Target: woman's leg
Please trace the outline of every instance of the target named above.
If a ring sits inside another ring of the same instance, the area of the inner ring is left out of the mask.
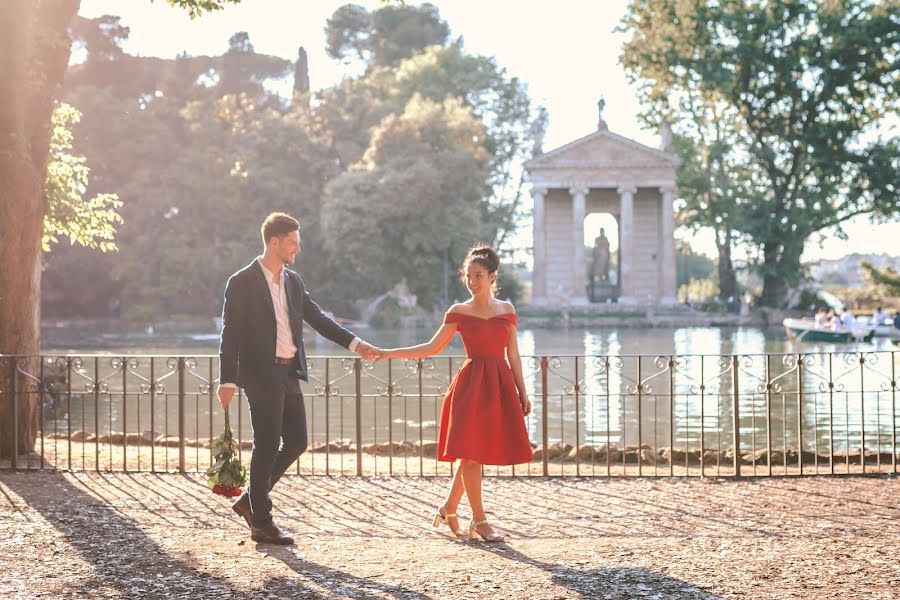
[[[460,470],[461,472],[466,494],[473,514],[472,521],[475,522],[487,520],[482,501],[481,468],[481,463],[467,459],[462,459]],[[486,523],[477,527],[477,531],[485,538],[491,538],[495,535],[490,525]]]
[[[486,517],[483,506],[482,497],[481,474],[481,464],[469,459],[462,459],[459,471],[463,482],[466,495],[473,513],[473,521],[483,521]]]
[[[459,503],[465,491],[462,476],[462,467],[456,469],[456,471],[449,491],[444,504],[439,510],[443,515],[457,513]],[[459,523],[457,517],[451,517],[447,519],[449,527],[455,532],[459,530]]]

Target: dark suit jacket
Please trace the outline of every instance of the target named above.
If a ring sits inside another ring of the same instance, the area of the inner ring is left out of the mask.
[[[255,382],[266,383],[272,376],[275,359],[276,325],[273,301],[261,266],[257,259],[230,277],[226,285],[220,348],[220,383],[233,383],[243,387]],[[330,319],[311,298],[297,272],[285,269],[285,288],[288,304],[290,326],[298,351],[292,367],[298,378],[308,381],[307,364],[303,340],[303,320],[325,337],[346,349],[356,336]]]

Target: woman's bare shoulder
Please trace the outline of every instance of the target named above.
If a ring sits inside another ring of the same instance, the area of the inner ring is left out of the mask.
[[[516,310],[514,306],[511,302],[504,300],[496,300],[497,304],[498,314],[516,314]]]
[[[465,302],[461,302],[452,305],[447,311],[447,314],[467,314],[471,313],[471,309],[469,304]]]

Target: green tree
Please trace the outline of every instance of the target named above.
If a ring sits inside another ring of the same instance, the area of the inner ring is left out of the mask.
[[[52,246],[60,242],[60,237],[67,238],[71,245],[80,245],[90,249],[98,249],[104,252],[118,250],[115,241],[116,224],[123,222],[118,211],[123,205],[116,194],[99,194],[89,199],[84,199],[84,190],[88,188],[90,170],[85,163],[85,157],[72,155],[72,134],[69,128],[80,120],[81,114],[70,105],[60,104],[53,113],[53,131],[50,144],[50,153],[44,190],[47,208],[44,216],[42,246],[43,252],[50,252]]]
[[[457,296],[453,274],[464,251],[475,241],[498,241],[516,225],[513,216],[522,178],[515,168],[527,149],[530,104],[525,86],[489,59],[466,53],[459,43],[428,47],[390,66],[377,66],[321,92],[309,103],[301,51],[295,70],[295,94],[301,101],[288,103],[267,93],[261,82],[285,73],[285,60],[256,53],[248,36],[239,32],[232,37],[223,56],[202,57],[180,56],[175,60],[136,57],[114,50],[128,33],[102,24],[118,23],[114,16],[81,23],[82,34],[101,38],[88,47],[88,61],[70,67],[62,95],[86,113],[77,130],[78,152],[91,157],[93,183],[118,192],[125,201],[120,239],[127,240],[113,263],[90,274],[96,282],[90,290],[72,293],[89,268],[75,266],[84,253],[67,248],[54,255],[44,275],[55,289],[71,291],[47,299],[47,309],[58,313],[81,301],[85,314],[104,309],[103,290],[114,290],[126,316],[152,319],[175,313],[211,314],[218,311],[224,277],[245,262],[259,243],[257,231],[246,222],[261,220],[270,210],[289,210],[300,218],[303,251],[296,265],[322,302],[342,314],[357,314],[356,300],[382,293],[395,282],[369,281],[370,271],[342,269],[337,277],[333,266],[346,264],[343,248],[328,241],[324,223],[328,208],[323,201],[325,186],[341,174],[362,165],[375,133],[390,115],[401,116],[417,92],[441,106],[448,97],[462,103],[483,126],[477,140],[490,159],[481,194],[479,227],[456,247],[439,250],[433,259],[449,275],[421,281],[434,288],[422,293],[422,299],[442,295],[444,278]],[[382,251],[383,243],[369,248],[370,256]],[[91,56],[91,47],[105,49],[100,57]],[[185,251],[176,257],[173,248]]]
[[[427,3],[420,6],[388,5],[371,12],[356,4],[347,4],[339,8],[326,23],[326,50],[331,57],[337,60],[348,60],[353,56],[368,64],[369,68],[392,65],[417,53],[432,45],[444,45],[449,35],[449,26],[441,18],[436,6]]]
[[[860,264],[869,287],[874,291],[876,295],[884,297],[895,297],[900,296],[900,274],[890,266],[880,269],[875,267],[870,263],[863,260]]]
[[[0,262],[0,353],[34,355],[39,352],[41,261],[44,219],[47,209],[47,200],[44,192],[50,149],[55,95],[63,80],[71,51],[71,41],[68,28],[80,5],[79,0],[8,0],[0,3],[0,98],[0,189],[4,190],[5,202],[0,203],[0,255],[17,259]],[[9,403],[1,403],[0,414],[3,429],[0,433],[0,457],[31,450],[35,440],[37,395],[31,395],[22,403],[17,424],[8,415]],[[194,16],[240,0],[170,0],[171,4],[185,8]],[[11,390],[10,372],[4,369],[0,377],[0,389]],[[19,430],[19,448],[13,448],[13,427]]]
[[[725,141],[726,133],[720,121],[714,121],[708,131],[704,128],[696,127],[696,140],[689,136],[676,136],[673,146],[681,161],[677,174],[677,184],[679,196],[684,202],[678,214],[678,223],[695,231],[705,227],[713,230],[717,253],[716,265],[718,277],[720,299],[725,302],[736,297],[737,291],[736,275],[732,259],[732,252],[738,233],[741,212],[734,199],[741,194],[742,182],[736,177],[741,171],[739,165],[734,164],[731,145]],[[691,124],[699,125],[697,119]]]
[[[511,76],[491,58],[468,54],[457,41],[447,46],[431,46],[391,67],[373,67],[360,78],[346,80],[322,94],[321,100],[313,113],[316,128],[329,142],[334,159],[346,168],[359,160],[370,143],[371,131],[387,114],[401,114],[408,101],[417,94],[441,103],[447,97],[459,98],[471,108],[472,112],[485,126],[485,132],[480,141],[491,157],[487,179],[488,192],[482,205],[482,219],[488,226],[484,240],[502,246],[518,225],[525,184],[522,166],[529,152],[533,111],[527,88],[519,79]]]
[[[493,59],[466,53],[460,41],[448,43],[438,12],[431,7],[424,11],[383,7],[370,13],[359,7],[346,6],[334,13],[327,27],[331,55],[339,59],[357,58],[367,66],[362,76],[347,79],[320,93],[308,115],[312,134],[326,144],[331,158],[347,176],[340,178],[341,194],[334,188],[322,213],[331,216],[357,214],[372,208],[365,205],[366,198],[379,194],[384,182],[355,173],[373,143],[373,135],[389,116],[403,115],[412,99],[418,95],[440,105],[450,98],[462,102],[484,127],[477,141],[490,156],[479,209],[481,222],[477,239],[472,234],[457,248],[435,249],[433,278],[419,278],[417,294],[425,301],[444,294],[443,271],[447,271],[451,289],[456,258],[453,252],[462,252],[477,240],[502,245],[518,224],[524,185],[522,165],[530,148],[532,107],[525,84],[499,67]],[[321,279],[316,289],[325,291],[331,299],[370,297],[381,293],[395,283],[373,276],[374,270],[355,264],[343,271],[345,282],[333,277]],[[407,30],[400,19],[379,20],[381,13],[408,16],[412,24],[425,15],[437,33],[430,37],[404,37]],[[329,242],[324,245],[331,264],[345,260],[347,254]],[[377,244],[377,249],[370,247],[366,256],[370,260],[388,244]],[[371,23],[394,23],[377,29]],[[395,48],[390,52],[370,49]]]
[[[432,46],[402,62],[396,68],[395,94],[393,102],[400,110],[413,95],[418,94],[438,102],[448,97],[460,98],[471,108],[472,112],[484,125],[485,134],[481,143],[491,157],[488,179],[490,192],[482,206],[483,220],[488,228],[485,238],[500,248],[515,230],[524,193],[525,173],[522,164],[530,157],[532,108],[526,85],[497,65],[493,58],[466,53],[459,41],[444,47]]]
[[[790,285],[801,277],[800,258],[808,236],[865,213],[883,218],[899,213],[896,195],[900,180],[900,139],[885,137],[886,119],[900,108],[897,59],[900,29],[897,25],[898,1],[840,0],[829,2],[790,0],[763,3],[696,1],[634,0],[622,25],[631,35],[621,58],[632,77],[642,82],[642,98],[657,116],[671,115],[677,123],[695,118],[678,99],[691,98],[707,112],[720,105],[734,121],[728,139],[734,161],[744,173],[731,179],[745,182],[734,196],[734,207],[740,215],[740,230],[759,250],[762,259],[758,267],[763,279],[762,303],[780,306]]]
[[[331,252],[342,257],[341,270],[353,274],[344,281],[352,281],[367,295],[379,294],[406,276],[411,290],[426,307],[437,300],[443,287],[447,258],[460,255],[484,233],[480,207],[486,190],[489,156],[479,141],[484,134],[483,125],[458,98],[449,98],[441,103],[413,95],[402,114],[390,114],[375,128],[371,144],[360,162],[327,185],[322,215],[326,243]]]
[[[703,254],[696,254],[689,244],[679,242],[676,254],[676,269],[677,271],[676,282],[679,288],[683,285],[693,280],[701,280],[710,279],[715,280],[714,274],[716,270],[716,266],[712,260]]]

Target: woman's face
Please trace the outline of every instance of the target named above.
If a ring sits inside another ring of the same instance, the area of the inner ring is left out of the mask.
[[[466,283],[468,289],[473,296],[478,296],[491,293],[491,287],[496,278],[496,274],[490,274],[485,267],[472,261],[467,268]]]

